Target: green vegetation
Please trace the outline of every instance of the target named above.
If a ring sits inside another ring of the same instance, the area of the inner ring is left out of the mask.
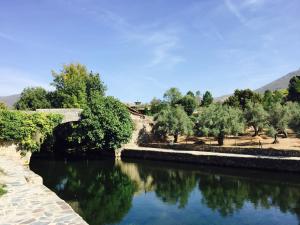
[[[6,193],[8,192],[5,190],[5,185],[0,184],[0,197]]]
[[[134,126],[130,117],[129,111],[127,109],[124,104],[112,97],[108,97],[104,98],[99,96],[93,97],[87,108],[83,111],[81,115],[81,119],[78,125],[74,126],[74,132],[72,137],[78,144],[84,148],[94,149],[98,149],[113,150],[121,147],[121,145],[126,143],[130,140],[131,136]]]
[[[0,110],[0,141],[12,141],[17,142],[21,150],[30,151],[38,151],[41,144],[45,139],[48,136],[52,134],[53,128],[57,126],[61,122],[62,118],[60,115],[50,114],[46,114],[38,113],[28,114],[23,112],[15,111]]]
[[[51,106],[49,99],[48,92],[44,89],[41,87],[36,87],[34,88],[25,88],[22,92],[19,100],[15,103],[14,107],[19,110],[34,110],[39,109],[50,108]]]
[[[178,140],[178,136],[181,135],[188,135],[192,134],[193,124],[191,120],[187,115],[185,111],[179,106],[174,107],[168,106],[168,107],[162,110],[154,117],[155,123],[155,124],[153,129],[155,134],[162,139],[165,139],[167,135],[171,135],[175,138],[174,139],[175,144]]]
[[[252,136],[257,136],[259,133],[259,131],[262,131],[267,125],[268,114],[265,110],[262,104],[258,103],[248,102],[244,111],[244,117],[246,121],[247,126],[249,127],[253,127],[254,131],[254,135]]]
[[[197,123],[196,124],[196,129],[201,130],[202,134],[206,136],[210,135],[217,138],[219,145],[223,145],[224,141],[225,135],[236,135],[243,132],[245,128],[244,123],[243,115],[241,110],[229,106],[218,104],[213,104],[209,106],[204,108],[203,108],[196,119]]]
[[[0,103],[0,110],[4,110],[8,108],[7,107],[5,103],[1,102]]]
[[[234,95],[231,96],[223,103],[233,107],[240,108],[243,110],[245,109],[248,102],[259,103],[263,102],[262,101],[262,98],[260,94],[254,92],[249,89],[244,89],[246,90],[235,90]]]
[[[202,102],[202,106],[206,107],[213,103],[213,99],[212,94],[208,91],[207,90],[203,96]]]
[[[287,97],[289,101],[293,101],[300,102],[300,76],[297,76],[293,77],[290,81],[288,91],[288,95]]]

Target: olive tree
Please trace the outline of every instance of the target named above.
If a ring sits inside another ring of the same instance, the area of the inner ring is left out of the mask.
[[[179,90],[178,88],[173,87],[171,88],[165,92],[163,98],[164,96],[164,100],[168,103],[172,105],[174,105],[182,98],[182,94]]]
[[[211,104],[211,105],[202,109],[196,119],[197,127],[198,131],[207,136],[211,135],[217,138],[219,145],[224,145],[224,140],[226,135],[236,135],[244,131],[245,125],[242,112],[241,110],[225,105],[215,104]]]
[[[193,124],[193,123],[186,113],[183,109],[183,108],[179,106],[173,107],[168,106],[157,114],[154,118],[155,124],[153,128],[153,133],[157,135],[159,135],[165,137],[168,135],[172,135],[174,138],[174,142],[177,143],[179,134],[180,135],[188,135],[192,134]]]
[[[259,103],[248,102],[244,111],[244,117],[248,126],[252,126],[254,130],[254,135],[252,136],[256,136],[260,133],[258,132],[267,126],[268,113],[264,110],[264,109],[263,105]]]
[[[269,126],[268,135],[274,137],[273,145],[274,144],[279,143],[278,139],[278,135],[281,134],[283,134],[286,139],[288,135],[286,129],[287,129],[291,119],[291,113],[288,106],[277,103],[272,106],[269,112],[269,115],[268,120]]]

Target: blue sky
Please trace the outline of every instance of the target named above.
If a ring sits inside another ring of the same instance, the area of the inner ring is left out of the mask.
[[[203,92],[209,90],[216,96],[230,93],[237,88],[257,88],[287,73],[300,68],[300,0],[154,0],[148,1],[132,0],[4,0],[0,2],[0,95],[8,95],[18,93],[26,86],[42,86],[48,89],[52,79],[51,70],[59,71],[64,63],[79,62],[86,65],[89,69],[99,73],[108,87],[108,95],[113,95],[124,101],[150,101],[154,96],[161,97],[166,89],[173,86],[180,88],[182,92],[199,90]]]

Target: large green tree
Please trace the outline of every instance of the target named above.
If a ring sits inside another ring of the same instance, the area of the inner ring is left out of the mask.
[[[202,102],[202,106],[206,106],[204,107],[208,106],[213,103],[213,98],[212,94],[208,91],[206,91],[203,96]]]
[[[178,101],[178,104],[182,105],[182,106],[187,114],[190,116],[191,116],[197,107],[197,99],[195,98],[196,97],[190,94],[188,94],[186,95]]]
[[[164,97],[163,95],[165,101],[172,105],[174,105],[182,98],[182,94],[179,90],[178,88],[173,87],[171,88],[164,93]]]
[[[78,124],[75,128],[72,138],[74,140],[82,147],[85,149],[91,149],[114,150],[121,147],[121,145],[126,143],[130,140],[133,130],[134,126],[132,121],[128,110],[125,105],[116,99],[112,97],[100,97],[97,95],[91,99],[91,101],[81,114],[81,118]]]
[[[34,87],[30,88],[25,88],[22,92],[19,100],[15,103],[14,107],[19,110],[33,110],[45,108],[50,108],[51,106],[50,102],[48,98],[48,92],[44,89],[41,87]]]
[[[219,145],[224,145],[224,139],[226,135],[236,135],[244,131],[244,121],[242,111],[236,108],[225,105],[216,104],[212,104],[208,107],[203,108],[196,119],[196,127],[199,133],[201,133],[204,135],[211,135],[217,138]]]
[[[262,103],[263,101],[263,105],[266,110],[270,110],[270,109],[273,105],[278,103],[283,104],[284,104],[285,101],[287,96],[288,92],[286,89],[283,89],[279,90],[272,91],[268,90],[264,92]]]
[[[288,95],[288,100],[293,101],[295,101],[300,102],[300,76],[296,76],[292,78],[289,83],[288,92],[289,92]]]
[[[254,130],[254,136],[256,136],[258,135],[260,130],[261,130],[267,126],[268,113],[265,110],[262,104],[258,103],[248,102],[244,111],[244,115],[246,122],[248,126],[252,126]]]
[[[157,114],[154,118],[155,122],[155,124],[153,128],[153,132],[157,135],[159,135],[165,137],[168,135],[173,135],[175,144],[178,140],[179,135],[188,135],[192,133],[193,123],[184,110],[180,106],[172,107],[168,106]]]
[[[91,97],[97,95],[104,96],[106,90],[106,86],[102,82],[98,73],[88,72],[87,68],[83,65],[70,63],[72,64],[64,65],[62,70],[57,74],[54,70],[52,73],[54,77],[54,80],[52,84],[56,89],[51,95],[52,99],[52,103],[57,107],[64,108],[84,108],[88,103],[91,99]]]
[[[8,108],[7,107],[5,103],[4,102],[0,102],[0,110],[4,110]]]
[[[262,102],[262,98],[261,95],[250,90],[251,89],[240,90],[236,89],[238,90],[235,90],[234,95],[230,96],[224,103],[225,104],[229,105],[229,106],[241,108],[243,110],[246,108],[247,102],[260,103]]]

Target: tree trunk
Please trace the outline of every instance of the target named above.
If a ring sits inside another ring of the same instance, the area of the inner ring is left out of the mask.
[[[254,134],[253,137],[256,137],[258,135],[259,131],[257,127],[253,125],[254,130]]]
[[[273,145],[274,144],[275,144],[279,143],[278,138],[278,133],[276,133],[274,137]]]
[[[174,143],[177,143],[178,141],[178,134],[175,134],[174,137]]]
[[[225,135],[222,133],[221,132],[218,136],[218,143],[220,146],[224,145],[224,141]]]
[[[284,136],[284,138],[288,138],[288,134],[286,130],[283,130],[282,132]]]

